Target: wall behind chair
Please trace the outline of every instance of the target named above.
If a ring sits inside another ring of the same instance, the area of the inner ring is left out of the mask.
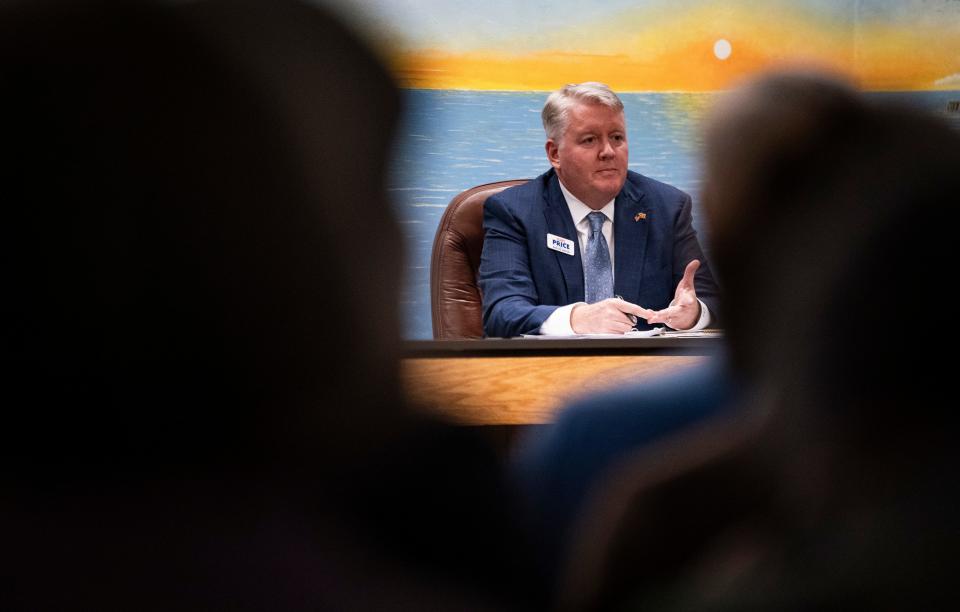
[[[960,120],[960,112],[949,111],[950,102],[960,100],[960,0],[734,0],[723,2],[704,0],[484,0],[339,0],[336,4],[376,45],[406,92],[406,118],[400,129],[390,186],[407,245],[406,280],[402,296],[407,339],[430,339],[429,262],[434,231],[448,201],[459,192],[474,185],[503,179],[533,177],[547,169],[539,114],[546,92],[572,81],[599,80],[624,93],[631,153],[630,169],[678,186],[694,195],[696,224],[710,249],[696,201],[699,193],[699,121],[714,95],[746,76],[769,68],[801,64],[844,74],[877,96],[895,97]]]

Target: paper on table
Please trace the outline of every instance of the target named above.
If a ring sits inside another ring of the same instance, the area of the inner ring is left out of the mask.
[[[652,337],[662,335],[665,330],[660,327],[647,330],[642,331],[634,330],[621,334],[608,333],[580,334],[557,336],[531,335],[523,335],[522,338],[532,338],[546,340],[560,340],[582,338],[602,338],[607,339]]]
[[[672,330],[663,332],[663,337],[678,338],[692,338],[715,337],[723,337],[723,330],[713,328],[711,329],[707,329],[695,331]]]

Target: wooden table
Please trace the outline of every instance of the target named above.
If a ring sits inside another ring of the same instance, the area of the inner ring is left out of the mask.
[[[621,339],[495,339],[460,341],[412,341],[405,343],[406,356],[402,361],[402,376],[406,394],[414,404],[456,423],[472,425],[530,425],[550,422],[557,409],[585,393],[647,380],[669,373],[677,372],[701,362],[719,349],[723,339],[717,334],[698,338],[664,337]]]

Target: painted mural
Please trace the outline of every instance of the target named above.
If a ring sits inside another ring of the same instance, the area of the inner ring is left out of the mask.
[[[429,257],[434,233],[447,201],[470,186],[497,180],[533,177],[547,169],[539,113],[546,93],[566,83],[599,80],[624,94],[632,169],[675,185],[697,197],[699,190],[699,121],[716,92],[730,87],[749,74],[784,65],[816,67],[842,74],[876,96],[896,97],[947,116],[951,103],[960,100],[960,0],[735,0],[724,2],[702,0],[414,0],[343,0],[341,9],[363,29],[391,67],[406,94],[406,119],[400,133],[390,187],[408,245],[407,280],[403,294],[407,338],[431,338],[429,295]],[[710,233],[697,221],[706,243]]]

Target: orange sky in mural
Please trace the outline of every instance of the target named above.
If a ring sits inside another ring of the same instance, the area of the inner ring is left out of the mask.
[[[918,32],[906,31],[883,25],[872,26],[864,35],[856,63],[857,71],[866,87],[874,89],[932,89],[934,81],[950,74],[960,73],[960,33],[956,24],[944,25],[942,31]]]
[[[708,6],[678,14],[629,11],[612,21],[588,23],[558,33],[544,42],[545,48],[528,50],[525,41],[505,45],[499,42],[498,49],[514,49],[510,52],[482,49],[459,53],[428,49],[410,50],[394,55],[396,72],[405,86],[417,88],[500,90],[552,90],[564,83],[600,80],[620,91],[707,91],[727,88],[745,75],[782,64],[811,64],[849,75],[867,89],[930,89],[938,78],[960,72],[960,40],[954,24],[944,24],[941,31],[912,31],[886,24],[833,23],[808,12],[787,13],[781,5],[777,11],[728,6]],[[727,60],[717,59],[712,48],[720,38],[730,41],[732,52]]]

